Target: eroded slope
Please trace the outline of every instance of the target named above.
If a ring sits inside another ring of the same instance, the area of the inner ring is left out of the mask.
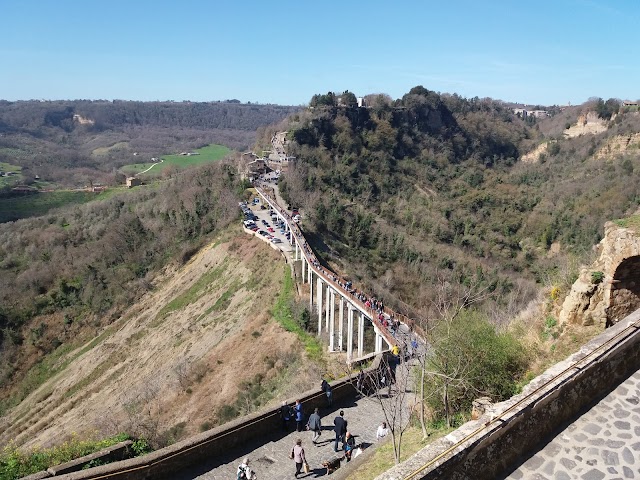
[[[165,273],[152,291],[91,342],[62,356],[58,361],[69,364],[4,417],[0,435],[0,444],[12,440],[27,446],[59,443],[74,432],[83,435],[97,429],[100,435],[118,431],[131,431],[167,441],[207,428],[224,419],[225,406],[237,402],[239,391],[256,382],[269,385],[272,393],[285,395],[288,388],[304,387],[305,379],[298,376],[297,383],[282,381],[296,365],[296,336],[283,331],[278,324],[270,320],[269,306],[273,305],[280,290],[286,266],[277,253],[257,240],[245,237],[236,232],[203,249],[178,271]]]

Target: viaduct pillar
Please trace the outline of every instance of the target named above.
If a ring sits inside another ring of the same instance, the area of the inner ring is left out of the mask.
[[[323,291],[323,283],[319,275],[317,281],[317,297],[318,319],[318,334],[321,334],[322,330],[322,323],[323,305],[322,301]]]
[[[354,322],[354,309],[353,304],[349,303],[347,305],[348,309],[348,313],[347,336],[347,359],[350,363],[353,355],[353,344]]]

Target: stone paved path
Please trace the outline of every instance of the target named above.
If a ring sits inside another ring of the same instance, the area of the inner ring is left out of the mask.
[[[509,475],[505,478],[518,480],[541,479],[565,480],[574,479],[589,480],[640,479],[640,369],[587,412],[571,424]]]
[[[333,450],[335,435],[332,430],[334,418],[342,407],[345,413],[344,417],[348,422],[348,429],[356,438],[357,444],[376,444],[375,436],[377,427],[384,419],[378,403],[375,399],[365,397],[349,404],[335,405],[333,409],[321,411],[323,431],[317,447],[311,443],[312,434],[306,431],[299,433],[295,432],[281,438],[275,438],[262,445],[263,439],[256,439],[256,444],[229,453],[220,465],[199,467],[199,471],[183,472],[179,479],[224,480],[235,479],[237,467],[245,456],[249,457],[250,465],[257,475],[259,480],[294,479],[295,463],[287,457],[297,438],[301,438],[311,470],[309,474],[299,476],[299,478],[315,478],[326,475],[326,471],[320,464],[325,460],[335,458],[340,455]]]

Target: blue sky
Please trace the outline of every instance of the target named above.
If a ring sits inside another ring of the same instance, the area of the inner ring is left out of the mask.
[[[387,93],[397,99],[417,84],[436,91],[530,103],[551,104],[582,103],[592,96],[640,99],[640,68],[636,49],[640,43],[640,3],[636,0],[566,0],[332,1],[316,1],[116,0],[0,0],[0,99],[109,99],[199,101],[232,99],[263,103],[306,104],[314,93],[349,90],[360,96],[369,93]]]

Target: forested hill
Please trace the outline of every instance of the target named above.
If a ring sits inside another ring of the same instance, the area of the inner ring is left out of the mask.
[[[227,102],[198,103],[190,102],[169,102],[95,101],[80,100],[76,101],[22,101],[14,102],[0,101],[0,162],[22,168],[22,183],[29,183],[36,177],[61,186],[82,187],[90,182],[111,185],[123,182],[114,173],[124,165],[150,162],[152,158],[202,147],[211,144],[221,144],[235,150],[244,150],[255,141],[257,129],[280,121],[298,108],[289,106],[246,104]]]
[[[107,101],[72,100],[74,101],[0,101],[0,132],[13,132],[21,130],[33,131],[45,127],[58,127],[68,132],[81,125],[79,121],[74,121],[75,114],[90,122],[91,129],[95,131],[126,126],[153,126],[172,127],[232,129],[254,131],[261,126],[276,122],[295,111],[299,107],[258,104],[245,104],[232,102],[146,102],[113,100]]]
[[[351,93],[313,96],[310,109],[289,117],[291,153],[299,159],[280,184],[284,198],[306,211],[307,227],[317,232],[317,246],[327,245],[327,258],[346,274],[370,282],[370,288],[385,299],[427,311],[432,304],[435,282],[474,284],[498,293],[492,299],[503,306],[522,307],[541,285],[549,284],[563,274],[564,267],[585,259],[601,235],[604,222],[637,209],[638,155],[631,155],[623,162],[598,160],[594,154],[607,135],[629,126],[623,117],[605,133],[591,139],[590,148],[585,148],[586,139],[553,137],[553,147],[540,163],[521,163],[520,156],[550,138],[545,138],[539,125],[521,120],[500,102],[489,99],[467,99],[454,95],[440,95],[418,86],[396,101],[384,95],[370,96],[367,108],[358,108]]]

